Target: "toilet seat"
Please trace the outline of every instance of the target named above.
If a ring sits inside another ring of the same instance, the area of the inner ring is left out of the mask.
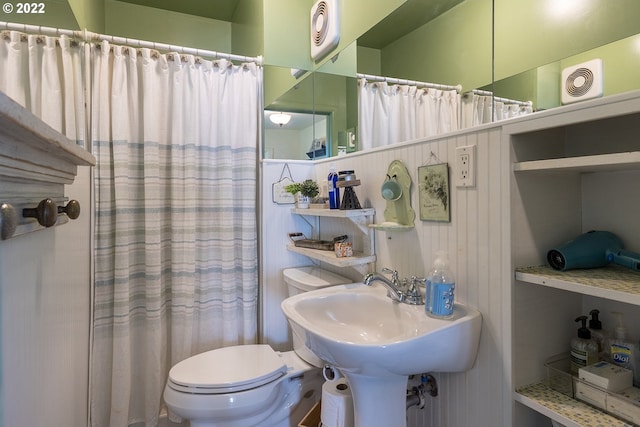
[[[176,391],[195,394],[220,394],[238,392],[258,387],[271,382],[285,375],[287,371],[287,367],[283,359],[269,345],[239,345],[212,350],[190,357],[176,364],[169,372],[168,385]]]

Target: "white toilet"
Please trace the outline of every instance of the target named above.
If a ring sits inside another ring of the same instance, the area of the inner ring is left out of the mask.
[[[294,336],[294,351],[277,352],[267,345],[241,345],[222,348],[202,353],[183,360],[171,368],[164,392],[164,400],[170,410],[177,415],[190,421],[190,427],[295,427],[313,405],[320,399],[323,380],[321,369],[324,363],[305,347],[303,342]],[[286,268],[283,273],[290,295],[330,286],[349,283],[349,279],[316,267]]]

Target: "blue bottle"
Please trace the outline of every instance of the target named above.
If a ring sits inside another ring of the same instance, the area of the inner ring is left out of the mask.
[[[439,251],[433,264],[433,268],[428,276],[426,286],[426,299],[425,310],[427,315],[431,317],[447,319],[453,317],[455,282],[454,277],[448,267],[448,259],[446,253]]]
[[[328,189],[329,205],[330,209],[340,209],[340,203],[339,188],[337,187],[338,175],[335,168],[335,165],[331,164],[328,179]]]

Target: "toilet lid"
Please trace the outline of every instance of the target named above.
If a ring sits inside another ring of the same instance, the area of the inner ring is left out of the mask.
[[[352,283],[353,281],[330,271],[314,266],[310,266],[306,267],[288,268],[283,270],[283,275],[286,282],[303,291],[309,291],[337,285]]]
[[[225,393],[242,391],[268,383],[280,377],[286,373],[287,367],[282,358],[268,345],[239,345],[212,350],[193,356],[178,363],[169,371],[169,380],[180,389],[187,388],[190,393]]]

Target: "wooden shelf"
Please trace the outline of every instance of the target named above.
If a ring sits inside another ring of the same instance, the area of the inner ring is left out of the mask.
[[[42,199],[51,199],[58,207],[63,206],[67,199],[64,194],[64,185],[73,183],[77,174],[77,166],[95,166],[95,157],[86,150],[49,126],[6,95],[0,91],[0,211],[1,238],[5,239],[44,228],[33,218],[23,218],[22,211],[26,208],[34,208]],[[56,226],[68,222],[68,217],[63,214],[57,216]]]
[[[603,268],[591,269],[580,269],[565,271],[558,271],[546,266],[541,266],[517,268],[515,272],[515,278],[520,281],[583,294],[631,304],[640,305],[640,273],[614,264]]]
[[[640,151],[629,152],[562,158],[518,162],[513,164],[513,168],[514,172],[588,172],[611,171],[638,169],[640,166]]]
[[[338,209],[314,209],[310,208],[308,209],[292,208],[292,213],[300,215],[314,216],[323,217],[346,218],[353,218],[373,216],[375,212],[374,208],[342,210]]]
[[[374,251],[374,241],[373,230],[368,227],[372,223],[375,212],[374,208],[344,210],[336,209],[306,209],[292,208],[292,213],[303,216],[312,216],[316,220],[315,224],[308,223],[317,230],[319,225],[319,217],[334,218],[343,218],[348,220],[357,227],[361,234],[362,238],[362,252],[354,252],[353,257],[342,257],[338,258],[333,251],[328,251],[299,247],[292,244],[287,245],[288,250],[328,264],[339,267],[350,267],[354,268],[365,275],[377,260]]]
[[[604,413],[588,405],[563,394],[553,390],[542,382],[517,389],[514,395],[514,399],[524,405],[568,427],[632,427],[632,425],[624,422],[610,415]]]
[[[289,251],[301,254],[338,267],[352,267],[372,263],[376,261],[376,255],[367,255],[360,253],[356,253],[351,257],[337,257],[333,251],[326,251],[322,250],[298,247],[290,243],[287,247]]]

